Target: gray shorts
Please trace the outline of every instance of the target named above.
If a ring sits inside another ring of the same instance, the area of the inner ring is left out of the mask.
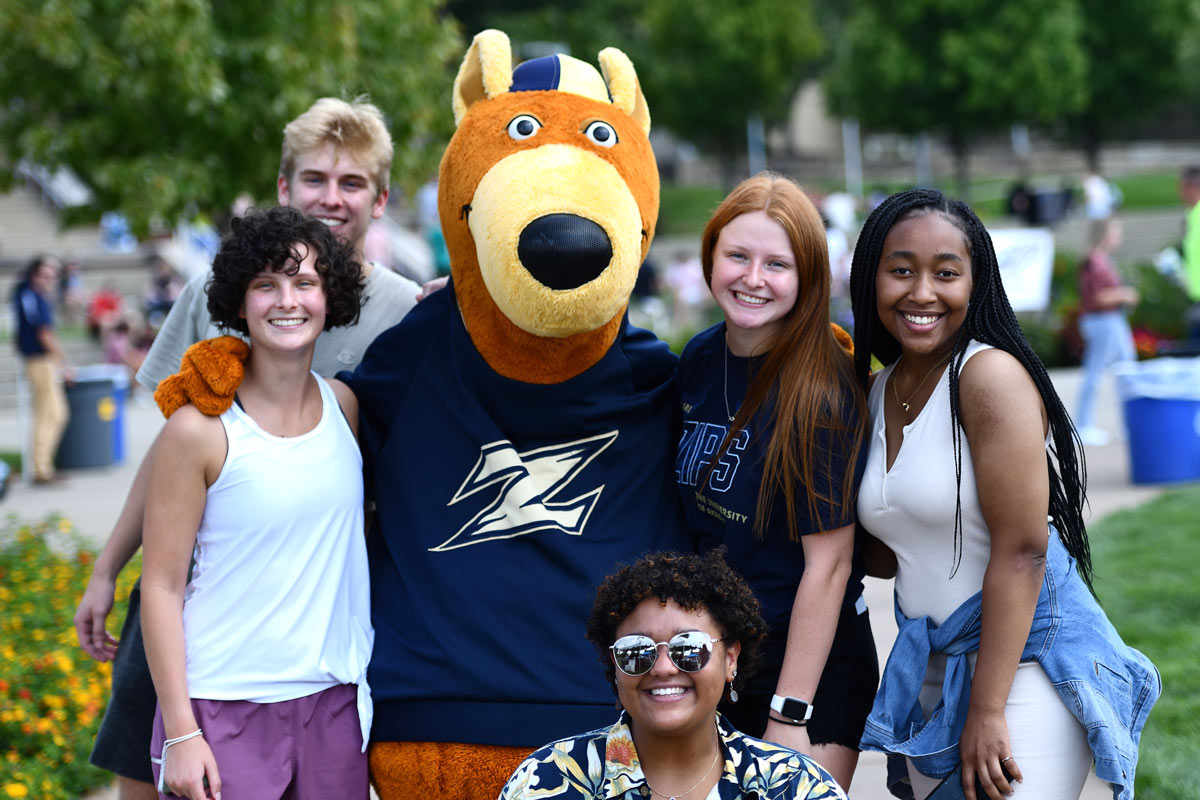
[[[150,759],[150,748],[156,703],[156,696],[145,654],[140,621],[140,578],[132,590],[116,656],[113,662],[111,696],[99,729],[89,761],[96,766],[123,777],[148,783],[154,782]]]

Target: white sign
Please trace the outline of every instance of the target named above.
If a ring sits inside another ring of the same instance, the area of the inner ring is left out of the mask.
[[[1011,305],[1014,311],[1041,311],[1049,308],[1054,256],[1054,239],[1051,232],[1044,228],[1025,228],[994,230],[989,231],[994,244],[1003,284]]]

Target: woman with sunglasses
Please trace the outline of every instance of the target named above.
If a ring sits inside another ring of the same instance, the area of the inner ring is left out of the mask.
[[[743,579],[726,564],[720,548],[704,556],[663,553],[648,555],[602,582],[588,622],[587,636],[597,647],[623,711],[614,725],[547,745],[528,757],[507,782],[499,800],[553,796],[565,800],[605,799],[726,800],[748,796],[802,800],[846,799],[831,775],[804,754],[740,734],[716,710],[721,698],[752,671],[766,630],[759,604]]]
[[[854,378],[852,361],[830,326],[830,275],[825,229],[818,212],[797,184],[780,175],[761,173],[739,184],[714,212],[701,238],[703,273],[725,321],[696,335],[682,353],[678,382],[681,428],[675,474],[689,529],[698,537],[700,551],[724,545],[732,567],[744,576],[762,604],[768,629],[761,668],[737,702],[721,708],[737,729],[812,755],[848,789],[858,760],[858,745],[878,680],[878,661],[862,590],[863,569],[855,553],[855,497],[865,445],[865,398]]]

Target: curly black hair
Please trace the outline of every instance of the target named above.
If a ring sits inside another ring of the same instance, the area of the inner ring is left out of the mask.
[[[652,553],[610,575],[600,584],[587,626],[587,637],[597,647],[608,681],[615,687],[615,667],[609,648],[615,640],[617,629],[642,601],[653,598],[663,602],[673,600],[686,610],[702,610],[708,613],[717,625],[722,638],[735,640],[741,644],[735,688],[742,685],[757,666],[760,645],[768,633],[759,602],[742,576],[726,564],[724,547],[718,547],[703,555],[663,552]]]
[[[206,287],[208,311],[214,323],[223,329],[248,334],[246,322],[240,315],[248,287],[254,276],[265,269],[292,275],[296,273],[306,253],[298,247],[302,245],[316,252],[316,270],[321,277],[326,301],[325,331],[333,327],[353,325],[358,321],[363,301],[362,292],[364,284],[360,262],[352,245],[341,241],[322,223],[288,207],[276,207],[261,211],[253,211],[232,220],[230,233],[224,238],[213,262],[212,275]]]

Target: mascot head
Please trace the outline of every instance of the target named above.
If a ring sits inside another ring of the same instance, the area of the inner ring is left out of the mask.
[[[561,54],[532,60],[513,69],[509,39],[500,31],[488,30],[476,35],[457,74],[452,98],[457,128],[440,164],[439,212],[451,260],[451,272],[463,318],[475,346],[493,369],[509,378],[536,383],[558,383],[582,372],[602,357],[616,337],[639,268],[652,238],[658,211],[658,172],[648,138],[650,116],[633,67],[624,52],[608,47],[599,54],[600,72],[585,62]]]

